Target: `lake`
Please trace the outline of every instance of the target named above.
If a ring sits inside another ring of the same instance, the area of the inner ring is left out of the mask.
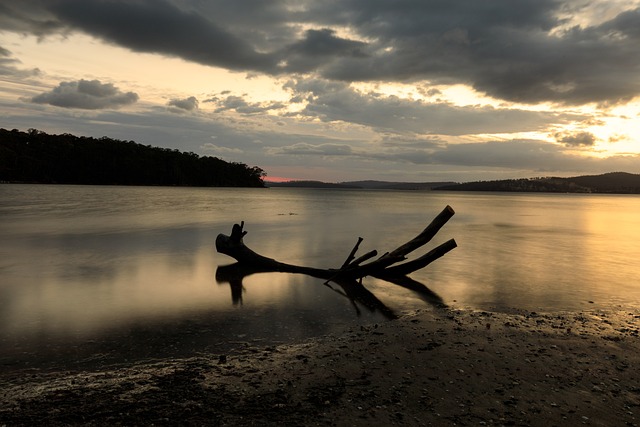
[[[236,348],[287,343],[334,332],[344,328],[387,321],[384,314],[347,299],[338,286],[325,286],[319,278],[278,273],[253,274],[235,286],[215,276],[218,269],[236,261],[215,251],[214,240],[219,233],[229,234],[234,223],[245,221],[245,244],[260,254],[288,263],[325,268],[341,266],[357,240],[363,238],[358,255],[376,248],[382,254],[413,238],[448,204],[457,212],[419,255],[453,237],[459,246],[424,269],[410,275],[434,293],[431,299],[381,280],[366,277],[363,283],[390,311],[399,314],[418,309],[432,310],[439,302],[452,307],[491,310],[565,311],[640,307],[640,196],[612,195],[426,192],[268,188],[254,189],[25,185],[1,184],[0,191],[0,363],[7,369],[62,367],[69,368],[209,353],[223,354]]]

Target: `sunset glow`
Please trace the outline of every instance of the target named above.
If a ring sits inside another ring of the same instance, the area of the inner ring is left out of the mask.
[[[296,181],[296,179],[282,177],[268,176],[265,178],[265,182],[269,182],[278,183],[292,181]]]
[[[640,173],[640,111],[639,50],[640,2],[634,0],[541,2],[530,0],[519,3],[454,1],[438,11],[427,1],[408,2],[402,10],[389,3],[372,4],[365,11],[348,4],[270,2],[240,11],[227,2],[163,1],[118,2],[61,0],[56,2],[28,1],[6,3],[7,16],[0,18],[0,127],[115,138],[208,155],[263,168],[272,182],[287,177],[335,182],[358,179],[410,181],[491,179],[552,174],[563,176],[618,171]],[[162,21],[165,30],[155,30]]]

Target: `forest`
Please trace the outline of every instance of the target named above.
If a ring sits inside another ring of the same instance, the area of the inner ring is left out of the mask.
[[[118,185],[198,186],[207,187],[264,187],[265,173],[261,168],[240,163],[227,162],[216,157],[198,155],[192,152],[182,152],[176,149],[162,148],[104,137],[98,138],[62,134],[56,135],[33,129],[26,131],[0,129],[0,182],[12,183]]]
[[[588,175],[564,178],[560,177],[546,177],[489,181],[482,181],[442,186],[434,189],[437,190],[462,191],[520,192],[544,192],[567,193],[600,193],[623,194],[640,194],[640,175],[623,172],[611,172],[599,175]]]

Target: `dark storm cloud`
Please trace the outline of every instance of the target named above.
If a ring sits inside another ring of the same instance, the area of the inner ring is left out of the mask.
[[[436,83],[466,83],[478,90],[500,99],[529,103],[549,101],[567,104],[626,101],[640,93],[640,79],[635,71],[640,65],[640,44],[638,38],[638,10],[628,11],[599,26],[550,32],[563,23],[557,16],[570,3],[553,0],[431,1],[413,1],[393,2],[355,0],[341,7],[345,24],[355,28],[362,36],[375,40],[368,49],[377,53],[366,58],[346,58],[320,69],[325,76],[348,81],[369,79],[374,80],[428,79]]]
[[[95,110],[99,109],[116,108],[135,103],[138,99],[138,95],[133,92],[123,92],[110,83],[102,83],[97,80],[78,80],[80,81],[62,82],[50,92],[43,93],[32,98],[31,102],[42,104],[48,104],[60,107]]]
[[[196,13],[182,10],[171,3],[157,0],[121,2],[75,0],[61,2],[51,8],[61,20],[73,27],[136,51],[161,53],[179,57],[204,64],[224,66],[233,69],[250,69],[268,68],[272,65],[269,57],[258,53],[246,42],[207,18]]]
[[[306,31],[304,39],[292,45],[289,49],[292,53],[298,53],[310,56],[351,56],[360,57],[365,55],[359,50],[363,48],[367,45],[361,42],[353,41],[347,39],[336,37],[335,31],[328,29],[310,30]]]
[[[24,0],[19,2],[0,0],[0,24],[4,29],[39,34],[78,30],[136,51],[157,53],[235,70],[264,72],[268,74],[301,73],[341,81],[429,81],[435,84],[463,83],[499,99],[529,103],[550,101],[562,104],[607,103],[625,102],[640,93],[640,9],[630,9],[598,25],[568,28],[560,16],[570,15],[574,2],[558,0],[398,0],[261,1],[214,0],[206,2],[192,0],[140,0],[128,1],[86,0]]]
[[[359,58],[363,58],[367,56],[365,43],[342,38],[335,36],[335,31],[328,29],[322,29],[320,30],[310,30],[306,31],[304,38],[290,45],[283,56],[284,68],[291,72],[301,73],[314,71],[319,68],[325,67],[328,62],[339,60],[346,57]]]
[[[0,30],[5,30],[18,32],[28,34],[33,34],[40,37],[55,32],[59,32],[64,30],[64,24],[47,11],[45,5],[45,0],[23,0],[19,2],[11,0],[0,0]]]
[[[598,30],[605,33],[613,32],[625,37],[636,40],[640,40],[640,9],[636,9],[631,11],[627,11],[620,14],[615,18],[599,27]]]
[[[640,44],[632,30],[638,12],[628,12],[624,20],[621,16],[599,27],[576,28],[554,34],[549,31],[563,23],[556,16],[563,6],[563,1],[476,1],[457,1],[373,2],[368,6],[363,3],[361,12],[350,15],[360,33],[375,40],[377,55],[357,60],[350,58],[321,69],[325,76],[343,80],[428,79],[437,83],[465,83],[496,98],[522,102],[552,101],[562,103],[613,102],[627,100],[640,92],[639,79],[634,71],[640,64]],[[611,37],[610,27],[620,31],[626,37]]]
[[[179,7],[180,3],[188,6],[188,2],[175,2],[160,0],[111,1],[107,0],[23,0],[19,2],[0,0],[0,29],[43,35],[78,30],[118,45],[140,52],[157,53],[181,58],[203,64],[220,66],[238,70],[270,70],[274,67],[273,58],[258,52],[249,43],[206,16],[192,10]],[[233,22],[225,22],[232,27]]]

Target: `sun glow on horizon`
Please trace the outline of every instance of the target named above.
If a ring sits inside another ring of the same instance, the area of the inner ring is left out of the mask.
[[[284,182],[295,181],[298,179],[292,178],[273,176],[268,176],[264,178],[264,182],[267,183],[271,182],[274,183],[279,183]]]

